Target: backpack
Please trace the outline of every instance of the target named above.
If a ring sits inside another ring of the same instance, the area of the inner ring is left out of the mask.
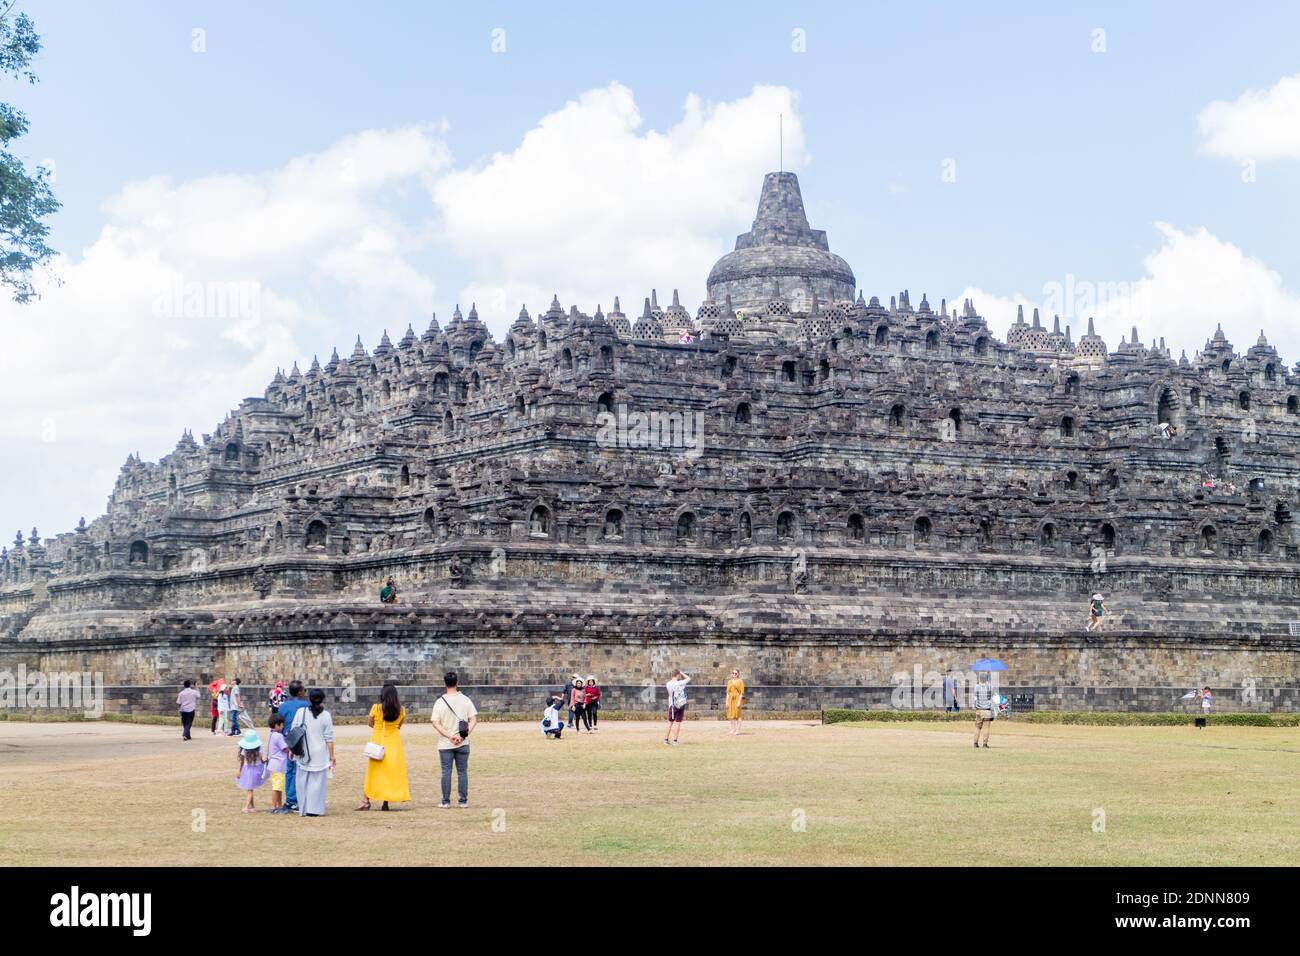
[[[674,688],[671,697],[672,706],[679,709],[686,706],[687,702],[686,684],[681,684]]]
[[[292,725],[285,734],[286,745],[293,754],[300,757],[305,755],[306,747],[306,727],[304,714],[309,708],[303,707],[296,711]]]

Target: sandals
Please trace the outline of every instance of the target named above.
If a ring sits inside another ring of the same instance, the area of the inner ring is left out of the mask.
[[[367,798],[362,804],[354,808],[355,811],[367,811],[371,809],[371,803]]]

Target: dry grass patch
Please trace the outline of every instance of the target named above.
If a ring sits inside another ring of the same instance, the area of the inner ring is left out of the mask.
[[[479,864],[929,864],[1300,864],[1300,806],[1294,781],[1300,747],[1300,729],[1056,726],[998,722],[990,750],[972,749],[968,722],[923,724],[846,723],[823,727],[805,720],[747,723],[744,737],[727,737],[725,723],[699,720],[687,723],[681,747],[664,747],[660,723],[608,722],[598,734],[544,741],[533,723],[484,723],[475,734],[471,764],[471,810],[439,810],[434,735],[422,724],[405,730],[413,803],[390,813],[354,813],[364,771],[365,727],[339,726],[339,768],[330,786],[329,813],[321,819],[240,814],[241,795],[233,786],[235,743],[200,732],[185,744],[174,727],[110,723],[0,723],[0,864],[247,864],[431,864],[450,859]],[[1105,812],[1105,832],[1093,832],[1096,809]],[[259,807],[269,807],[269,789],[258,792]]]

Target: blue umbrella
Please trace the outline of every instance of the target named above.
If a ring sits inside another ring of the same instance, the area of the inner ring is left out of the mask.
[[[1004,671],[1008,669],[1006,664],[1000,660],[984,658],[978,660],[971,666],[970,670],[974,672],[995,671]]]

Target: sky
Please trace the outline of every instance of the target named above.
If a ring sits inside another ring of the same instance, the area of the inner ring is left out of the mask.
[[[696,310],[709,268],[752,222],[762,174],[781,165],[799,174],[810,222],[850,264],[865,295],[973,301],[995,331],[1004,334],[1020,304],[1060,315],[1078,337],[1091,314],[1112,349],[1130,329],[1193,355],[1219,324],[1243,352],[1263,330],[1288,364],[1300,360],[1300,250],[1292,226],[1300,193],[1300,12],[1293,3],[985,4],[733,3],[543,4],[140,2],[19,2],[44,39],[36,86],[3,80],[0,99],[27,111],[31,127],[16,153],[49,168],[62,209],[50,223],[58,258],[38,278],[39,302],[0,302],[0,528],[53,535],[100,514],[123,460],[134,451],[153,461],[172,450],[186,427],[201,438],[246,396],[260,395],[277,369],[392,337],[472,303],[499,338],[525,303],[535,315],[556,295],[588,312],[618,296],[631,314],[653,287]]]

